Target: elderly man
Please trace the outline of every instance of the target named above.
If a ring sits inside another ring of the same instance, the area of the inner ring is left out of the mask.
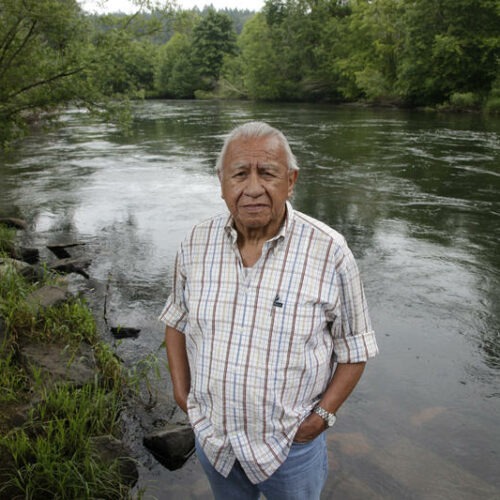
[[[216,499],[258,499],[261,493],[271,500],[318,500],[326,479],[327,465],[325,430],[335,422],[337,411],[359,381],[367,360],[378,352],[356,263],[343,237],[328,226],[293,209],[289,202],[298,176],[297,162],[283,133],[265,123],[249,122],[235,129],[226,139],[217,163],[222,196],[230,212],[212,218],[195,226],[177,252],[172,292],[160,317],[166,324],[166,348],[176,402],[187,414],[195,432],[197,453]]]

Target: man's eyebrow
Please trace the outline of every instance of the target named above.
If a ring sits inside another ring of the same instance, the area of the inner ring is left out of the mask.
[[[276,163],[265,163],[258,166],[259,169],[263,169],[276,170],[280,169],[280,164]]]
[[[264,164],[259,164],[257,168],[260,170],[276,170],[280,168],[280,165],[277,163],[262,163]],[[233,164],[229,165],[231,169],[236,170],[241,169],[245,169],[250,167],[250,164],[246,162],[238,162]]]
[[[239,163],[234,163],[229,165],[230,168],[233,169],[241,169],[248,168],[249,166],[249,164],[245,162],[237,162]]]

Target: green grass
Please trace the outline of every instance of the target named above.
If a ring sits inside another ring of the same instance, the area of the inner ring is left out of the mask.
[[[10,251],[13,247],[16,233],[15,229],[7,227],[0,223],[0,253],[4,252],[6,253]]]
[[[44,401],[32,409],[29,419],[23,428],[17,428],[0,438],[0,446],[12,456],[11,470],[0,487],[0,498],[7,493],[12,497],[27,498],[44,498],[48,493],[51,498],[77,498],[81,499],[102,498],[127,498],[127,488],[120,484],[118,463],[102,463],[92,449],[91,436],[117,435],[119,431],[120,398],[116,394],[105,391],[97,384],[90,384],[78,389],[62,386],[43,395]]]
[[[0,405],[3,404],[20,400],[20,395],[26,392],[29,387],[28,378],[26,374],[17,364],[14,359],[14,351],[2,351],[0,358]]]
[[[48,275],[43,283],[30,284],[11,266],[0,275],[0,314],[5,330],[0,348],[0,498],[45,499],[49,498],[108,499],[124,499],[130,496],[129,488],[120,482],[119,461],[104,463],[92,449],[92,437],[107,435],[120,436],[119,418],[127,391],[133,390],[135,382],[131,381],[109,345],[100,340],[95,321],[90,310],[82,299],[72,299],[57,306],[37,310],[25,300],[29,293],[46,283],[53,283],[55,278]],[[62,344],[76,347],[83,341],[93,346],[98,368],[94,382],[81,388],[74,388],[67,384],[49,387],[45,385],[45,375],[39,370],[33,369],[29,375],[18,363],[16,353],[18,348],[24,341]],[[9,427],[8,410],[29,401],[33,394],[39,403],[32,407],[23,427]]]

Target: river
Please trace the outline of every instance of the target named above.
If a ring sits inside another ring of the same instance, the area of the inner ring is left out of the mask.
[[[264,120],[282,129],[289,138],[301,169],[293,204],[296,209],[317,217],[345,235],[359,263],[381,354],[369,362],[362,381],[339,413],[335,427],[328,432],[330,476],[322,498],[439,499],[500,498],[500,119],[471,114],[458,115],[317,105],[198,101],[152,101],[134,105],[135,120],[129,137],[123,137],[115,128],[75,109],[64,114],[59,128],[30,136],[0,159],[0,216],[21,216],[30,222],[29,243],[41,248],[48,243],[73,240],[86,242],[85,250],[92,259],[89,275],[109,288],[109,322],[142,328],[139,338],[122,340],[116,348],[129,364],[151,353],[162,353],[162,326],[155,320],[170,289],[173,260],[179,243],[192,224],[224,209],[213,168],[224,134],[237,124],[252,119]],[[207,483],[194,456],[179,471],[168,472],[146,453],[141,456],[141,487],[144,498],[210,499]]]

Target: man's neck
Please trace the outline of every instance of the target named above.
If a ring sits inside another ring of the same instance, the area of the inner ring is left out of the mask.
[[[265,242],[277,235],[286,217],[286,212],[280,223],[276,225],[257,228],[241,228],[235,223],[236,228],[238,235],[237,243],[244,265],[251,268],[259,259],[262,253],[262,249]]]

